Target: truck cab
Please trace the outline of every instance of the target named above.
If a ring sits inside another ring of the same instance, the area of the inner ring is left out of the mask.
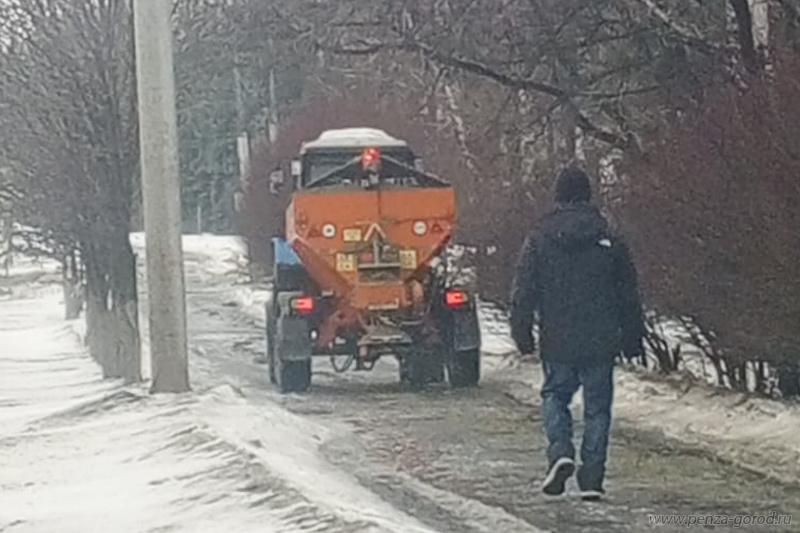
[[[347,166],[350,162],[363,156],[365,148],[371,147],[379,151],[382,155],[397,161],[408,167],[420,166],[420,161],[405,141],[398,140],[379,130],[364,128],[324,131],[318,139],[304,144],[301,149],[299,171],[295,173],[296,187],[299,190],[318,187],[354,187],[366,185],[359,182],[358,167],[336,173],[337,170]],[[416,183],[412,176],[405,176],[410,179],[398,181],[400,185],[412,186]],[[336,177],[329,180],[322,179],[333,173]],[[387,184],[395,182],[387,178]]]

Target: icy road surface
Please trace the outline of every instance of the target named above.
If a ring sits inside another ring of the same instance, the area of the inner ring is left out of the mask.
[[[614,424],[607,501],[596,505],[580,503],[571,484],[567,497],[548,501],[537,489],[543,475],[544,442],[536,393],[529,381],[537,375],[534,366],[512,371],[502,368],[497,357],[486,357],[485,380],[480,390],[453,392],[442,386],[416,395],[398,389],[395,364],[388,360],[372,373],[333,375],[326,360],[316,361],[314,384],[309,394],[281,396],[269,384],[265,367],[252,362],[264,349],[260,308],[268,294],[235,284],[242,265],[238,246],[230,240],[205,237],[185,240],[193,395],[151,398],[139,391],[100,381],[97,370],[70,329],[61,321],[58,293],[45,288],[0,301],[0,528],[0,532],[358,532],[521,533],[545,531],[594,532],[682,531],[686,528],[650,527],[647,514],[792,514],[800,521],[800,489],[797,484],[776,482],[719,461],[712,454],[656,432],[624,391],[620,409],[631,417]],[[483,318],[489,352],[502,353],[510,348],[501,324],[488,313]],[[789,528],[704,528],[715,531],[799,531],[796,520]],[[783,423],[798,420],[787,410]],[[781,447],[788,468],[793,458]]]

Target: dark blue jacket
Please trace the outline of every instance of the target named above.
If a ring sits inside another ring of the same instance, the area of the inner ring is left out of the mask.
[[[606,221],[595,207],[587,203],[560,205],[555,211],[543,218],[535,231],[528,237],[519,258],[512,296],[511,331],[521,353],[531,353],[535,349],[532,327],[537,314],[540,334],[540,354],[543,360],[553,363],[578,364],[611,362],[621,352],[630,357],[641,355],[644,324],[641,302],[637,286],[636,271],[626,244],[611,232]]]

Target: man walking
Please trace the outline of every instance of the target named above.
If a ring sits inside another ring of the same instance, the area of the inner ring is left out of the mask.
[[[598,209],[591,204],[591,185],[585,173],[578,168],[568,168],[558,176],[555,198],[557,206],[553,212],[543,218],[536,229],[527,239],[520,256],[512,296],[511,332],[521,354],[532,354],[535,348],[532,330],[534,319],[538,314],[540,350],[545,380],[541,391],[545,429],[549,443],[548,452],[549,471],[541,489],[547,495],[561,495],[575,470],[575,449],[572,442],[572,420],[569,406],[579,387],[583,387],[585,429],[580,453],[581,463],[577,476],[582,499],[594,502],[602,498],[613,392],[613,370],[615,358],[621,353],[630,359],[643,355],[644,323],[634,267],[627,246],[612,232]]]

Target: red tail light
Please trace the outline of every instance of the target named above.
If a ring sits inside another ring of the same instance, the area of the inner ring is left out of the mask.
[[[314,311],[315,304],[313,298],[304,296],[292,299],[291,304],[292,309],[298,313],[303,314],[308,314]]]
[[[445,302],[448,307],[458,307],[467,304],[469,300],[469,296],[465,291],[457,290],[447,290],[445,293]]]
[[[375,164],[380,160],[380,149],[372,147],[368,147],[363,150],[362,155],[362,168],[366,169]]]

